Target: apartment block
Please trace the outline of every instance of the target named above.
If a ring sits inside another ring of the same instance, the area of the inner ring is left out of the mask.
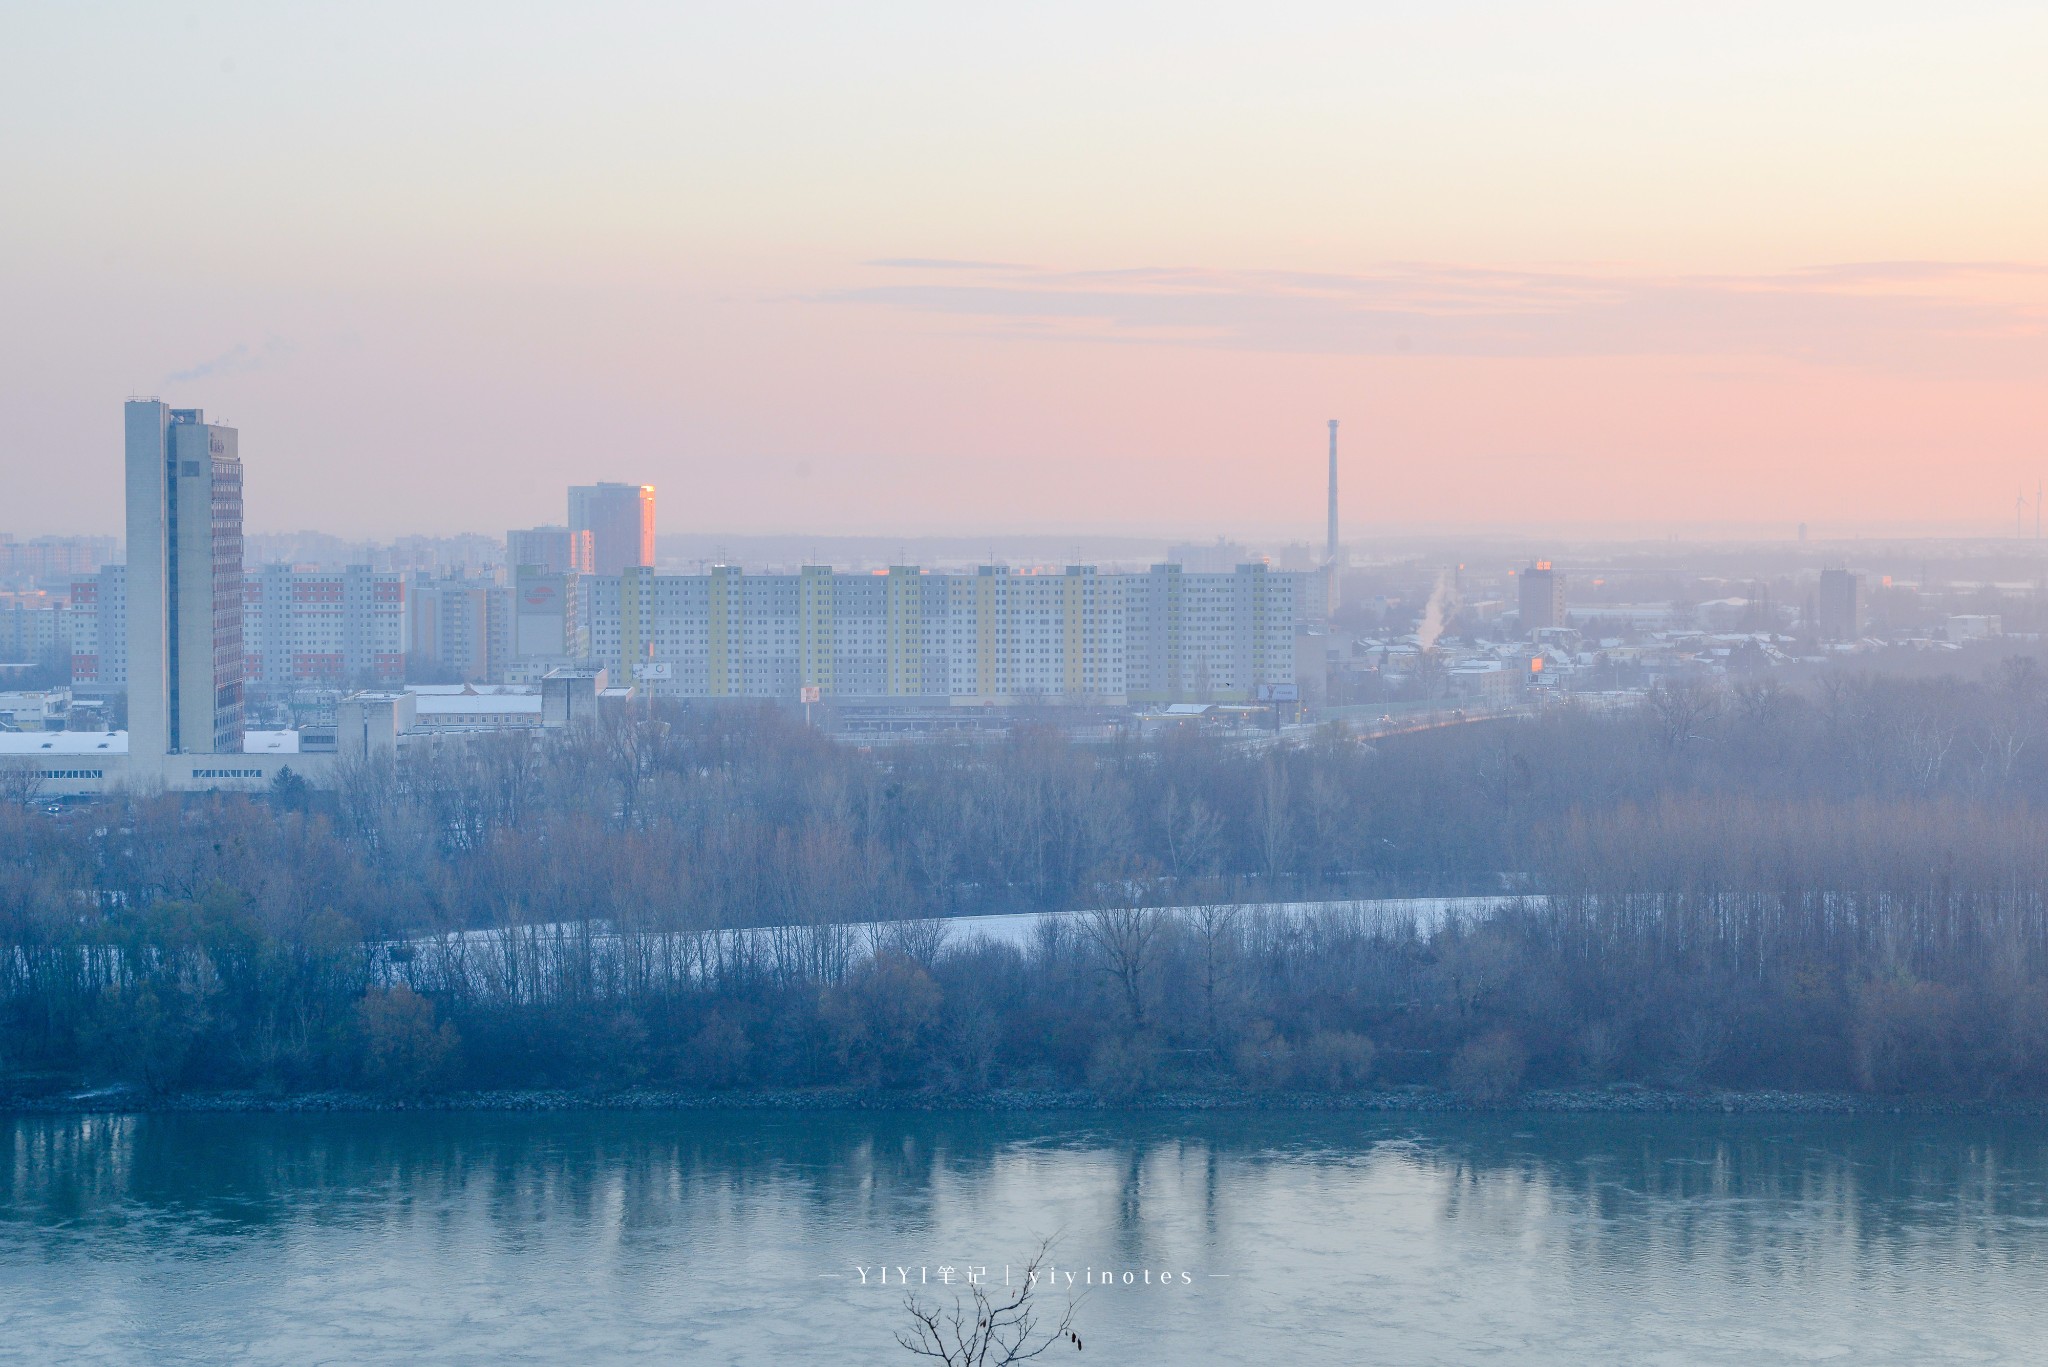
[[[278,691],[302,687],[371,687],[403,682],[407,649],[406,582],[402,573],[352,565],[336,572],[275,563],[247,571],[244,576],[244,643],[247,678],[252,685]]]
[[[702,575],[660,575],[639,566],[578,582],[590,659],[653,696],[788,698],[814,688],[819,697],[949,699],[962,702],[1041,699],[1150,702],[1252,700],[1261,686],[1294,682],[1294,627],[1302,609],[1302,576],[1248,564],[1228,573],[1188,574],[1179,565],[1161,565],[1144,574],[1103,574],[1089,565],[1039,573],[985,565],[972,574],[935,574],[907,565],[872,574],[839,573],[813,565],[794,575],[745,574],[739,567],[719,566]]]

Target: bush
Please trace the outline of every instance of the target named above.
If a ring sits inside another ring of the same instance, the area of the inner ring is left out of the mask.
[[[1296,1076],[1297,1085],[1330,1092],[1354,1091],[1363,1088],[1370,1079],[1376,1057],[1376,1047],[1370,1039],[1360,1034],[1343,1031],[1319,1031],[1310,1038],[1297,1055]]]
[[[1102,1042],[1093,1053],[1088,1064],[1087,1079],[1091,1089],[1107,1099],[1126,1099],[1151,1090],[1158,1084],[1158,1054],[1150,1039],[1140,1036],[1114,1036]]]
[[[1295,1060],[1293,1048],[1284,1037],[1276,1033],[1270,1021],[1254,1021],[1233,1052],[1232,1061],[1239,1078],[1251,1087],[1263,1090],[1284,1088],[1293,1077]]]
[[[1519,1039],[1510,1031],[1498,1030],[1471,1040],[1458,1051],[1451,1063],[1448,1080],[1455,1090],[1474,1101],[1496,1103],[1510,1098],[1520,1090],[1527,1062],[1526,1053]]]
[[[461,1042],[453,1025],[444,1021],[436,1027],[434,1003],[401,984],[389,990],[367,993],[358,1006],[364,1045],[364,1074],[380,1089],[402,1094],[418,1094],[442,1086],[453,1076]]]
[[[921,964],[901,954],[886,951],[858,965],[841,986],[825,995],[821,1006],[838,1058],[856,1081],[870,1085],[901,1086],[915,1082],[929,1052],[928,1046],[939,1022],[944,993]]]
[[[752,1045],[745,1031],[736,1023],[712,1011],[690,1041],[681,1071],[687,1080],[700,1086],[715,1089],[731,1088],[747,1079]]]
[[[1957,994],[1934,984],[1896,978],[1869,982],[1856,992],[1854,1017],[1850,1028],[1853,1066],[1858,1087],[1874,1093],[1929,1092],[1945,1090],[1954,1084],[1950,1055]]]

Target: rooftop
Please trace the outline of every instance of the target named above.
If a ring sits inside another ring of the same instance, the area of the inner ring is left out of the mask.
[[[129,749],[127,732],[64,731],[60,732],[0,732],[0,756],[125,755]],[[250,731],[245,733],[243,754],[299,753],[299,732],[289,731]]]
[[[506,716],[539,715],[542,709],[542,698],[536,693],[491,693],[487,694],[424,694],[416,697],[417,714],[420,718],[481,715]]]

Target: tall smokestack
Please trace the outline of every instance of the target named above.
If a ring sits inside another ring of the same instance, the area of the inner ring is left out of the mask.
[[[1334,567],[1337,561],[1339,544],[1338,503],[1338,461],[1337,444],[1338,420],[1333,419],[1328,421],[1329,433],[1328,510],[1326,563]]]

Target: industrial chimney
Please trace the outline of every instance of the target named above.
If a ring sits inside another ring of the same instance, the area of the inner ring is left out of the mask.
[[[1329,433],[1328,510],[1326,563],[1334,568],[1337,562],[1339,545],[1338,507],[1338,485],[1337,442],[1338,420],[1333,419],[1328,421]]]

